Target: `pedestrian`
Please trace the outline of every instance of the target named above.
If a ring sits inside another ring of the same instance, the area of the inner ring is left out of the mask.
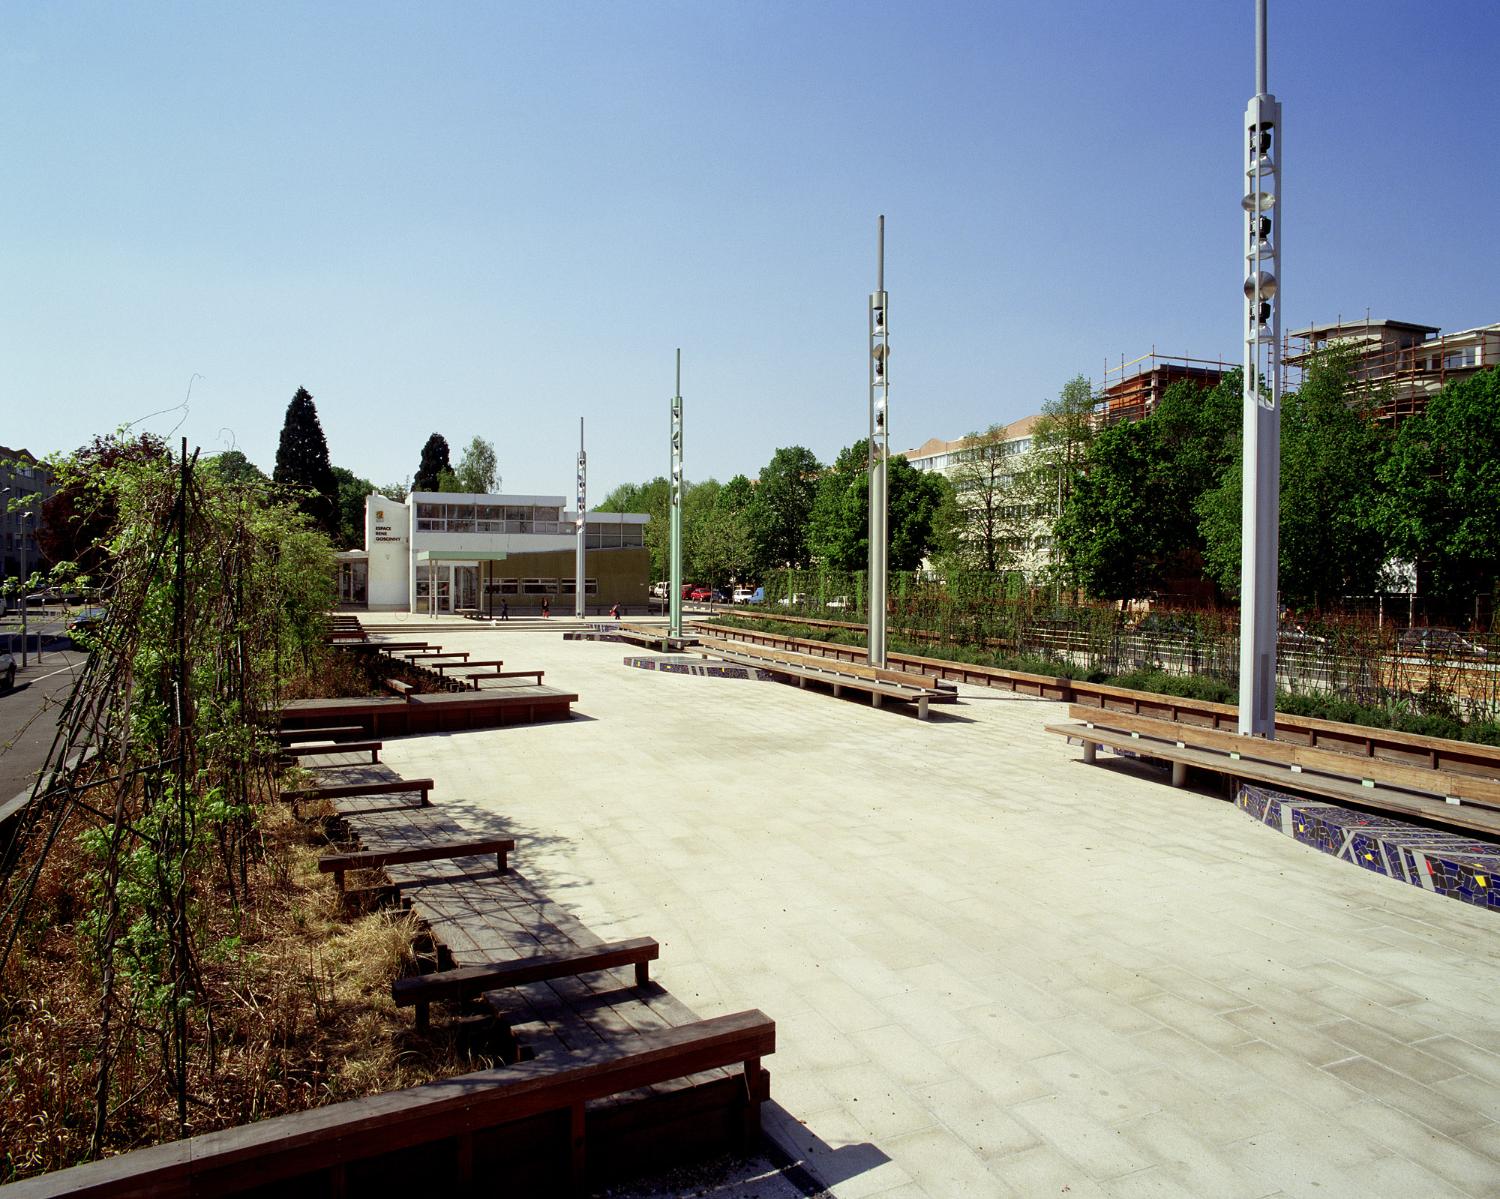
[[[548,597],[544,597],[541,605],[542,611],[542,615],[545,619],[550,617],[550,600]]]
[[[620,606],[618,602],[613,604],[611,611],[611,619],[618,621],[620,617]]]
[[[501,606],[501,621],[508,621],[508,601],[502,597]]]

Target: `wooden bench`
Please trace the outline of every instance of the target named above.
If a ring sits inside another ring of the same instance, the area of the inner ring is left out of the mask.
[[[286,758],[297,758],[330,754],[344,754],[369,752],[371,764],[378,764],[380,751],[383,747],[383,741],[348,741],[330,745],[283,745],[279,753]]]
[[[437,648],[424,641],[388,641],[372,643],[375,649],[393,656],[399,651],[412,650],[423,650]]]
[[[737,1142],[747,1147],[760,1126],[760,1106],[769,1096],[769,1079],[760,1061],[775,1052],[775,1022],[756,1009],[649,1032],[600,1047],[585,1058],[549,1056],[269,1119],[130,1152],[11,1184],[3,1190],[16,1199],[135,1199],[140,1196],[231,1195],[275,1187],[293,1195],[422,1192],[421,1178],[455,1178],[463,1192],[482,1186],[486,1191],[511,1194],[582,1193],[589,1180],[589,1146],[596,1140],[610,1158],[626,1155],[634,1137],[636,1158],[649,1151],[650,1133],[636,1130],[599,1102],[718,1068],[740,1069]],[[549,1163],[536,1160],[553,1143],[566,1155]],[[558,1116],[568,1125],[564,1139],[547,1135]]]
[[[414,663],[419,661],[432,662],[436,659],[460,659],[467,660],[470,655],[468,651],[454,651],[450,652],[438,651],[420,651],[405,655],[407,660]]]
[[[318,860],[319,872],[333,873],[336,886],[341,893],[344,889],[344,876],[347,871],[359,869],[375,869],[403,863],[433,861],[494,853],[497,858],[497,872],[506,873],[508,854],[515,849],[514,839],[505,838],[482,838],[465,841],[369,851],[356,851],[326,855]]]
[[[383,686],[392,693],[400,697],[410,699],[416,693],[416,689],[412,684],[396,678],[386,678],[383,682]]]
[[[1184,786],[1189,767],[1290,791],[1314,794],[1342,802],[1500,836],[1500,808],[1494,782],[1456,773],[1359,757],[1342,752],[1252,737],[1170,721],[1076,705],[1069,711],[1080,723],[1046,726],[1046,731],[1083,742],[1085,762],[1094,763],[1099,746],[1171,763],[1173,786]]]
[[[296,741],[325,740],[337,741],[365,736],[366,731],[362,725],[344,725],[340,726],[312,727],[297,729],[279,729],[276,735],[284,746]]]
[[[870,694],[873,706],[879,707],[884,699],[916,703],[918,719],[928,719],[928,703],[956,700],[956,693],[940,690],[934,676],[913,674],[819,656],[778,650],[706,637],[701,639],[698,648],[706,656],[713,656],[795,677],[804,688],[809,680],[829,684],[836,698],[846,688]]]
[[[651,938],[635,938],[567,952],[521,957],[507,961],[484,963],[396,980],[392,985],[392,996],[397,1006],[416,1006],[416,1029],[428,1029],[431,1003],[445,1000],[463,1002],[490,990],[552,980],[630,965],[635,967],[636,986],[644,986],[649,980],[649,962],[659,959],[659,943]]]
[[[282,790],[280,796],[282,800],[292,802],[361,797],[416,791],[420,793],[420,807],[428,807],[430,803],[430,794],[436,784],[432,778],[414,779],[348,784]]]
[[[440,673],[447,669],[455,669],[480,666],[498,668],[504,665],[503,660],[471,660],[460,662],[438,662],[432,664],[433,668]]]
[[[535,677],[537,686],[541,686],[544,670],[498,671],[466,673],[465,677],[476,681],[477,688],[477,679]]]

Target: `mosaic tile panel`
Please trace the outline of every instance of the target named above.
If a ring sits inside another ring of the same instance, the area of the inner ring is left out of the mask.
[[[620,642],[624,640],[616,631],[600,630],[602,631],[572,631],[564,632],[563,640],[603,642]]]
[[[1500,910],[1496,876],[1500,874],[1500,846],[1458,833],[1447,833],[1407,823],[1395,817],[1365,813],[1323,801],[1305,799],[1261,787],[1242,785],[1236,800],[1238,806],[1254,818],[1311,847],[1366,869],[1477,906]]]
[[[623,659],[626,666],[672,674],[686,674],[704,677],[740,679],[753,679],[759,681],[771,681],[774,677],[770,672],[756,668],[730,663],[701,661],[693,658],[680,658],[657,656],[630,656]]]

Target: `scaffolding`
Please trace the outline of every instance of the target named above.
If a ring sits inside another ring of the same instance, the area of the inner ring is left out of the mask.
[[[1097,413],[1101,423],[1107,425],[1143,419],[1153,411],[1168,387],[1180,382],[1190,382],[1204,389],[1214,387],[1233,366],[1220,359],[1201,359],[1185,356],[1159,354],[1154,345],[1149,353],[1128,361],[1122,355],[1117,365],[1106,360]]]
[[[1310,327],[1289,334],[1283,356],[1287,368],[1289,389],[1299,386],[1313,357],[1337,343],[1356,347],[1355,377],[1362,390],[1375,395],[1374,418],[1394,425],[1421,412],[1446,383],[1500,363],[1500,323],[1442,335],[1437,327],[1368,319]]]

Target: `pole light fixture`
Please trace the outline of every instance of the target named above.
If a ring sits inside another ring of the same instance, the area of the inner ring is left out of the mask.
[[[868,661],[873,667],[884,668],[887,664],[886,641],[886,601],[888,582],[888,476],[889,438],[888,409],[889,387],[888,295],[884,288],[884,218],[881,214],[879,221],[877,264],[877,289],[869,296],[869,407],[868,468],[869,486],[868,575],[869,592],[868,615]]]
[[[1282,324],[1279,250],[1283,210],[1281,144],[1283,136],[1281,106],[1267,88],[1266,55],[1266,0],[1256,0],[1256,91],[1246,109],[1243,139],[1244,161],[1243,235],[1244,239],[1244,360],[1241,602],[1238,731],[1242,734],[1274,739],[1278,606],[1280,435],[1282,379],[1280,345]]]
[[[681,394],[681,349],[676,350],[676,388],[671,402],[669,495],[670,499],[669,600],[669,636],[680,639],[682,635],[682,529],[683,469],[683,400]]]
[[[586,614],[586,515],[587,511],[586,490],[587,459],[584,438],[584,418],[580,416],[580,445],[577,461],[576,492],[576,555],[575,578],[575,618],[582,621]]]

